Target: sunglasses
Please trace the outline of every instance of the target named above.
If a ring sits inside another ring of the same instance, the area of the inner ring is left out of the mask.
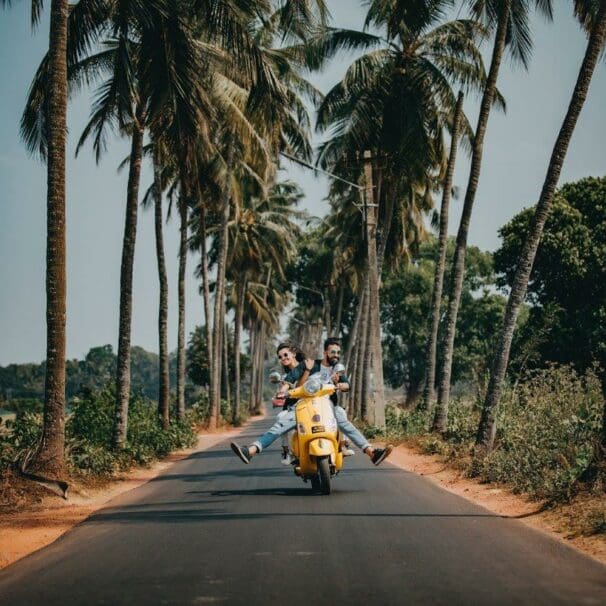
[[[291,354],[287,352],[283,354],[278,354],[278,359],[285,359],[289,358]]]

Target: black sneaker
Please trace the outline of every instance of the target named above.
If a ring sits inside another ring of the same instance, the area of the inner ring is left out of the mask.
[[[376,466],[380,465],[389,455],[393,449],[393,445],[388,445],[384,448],[375,448],[371,459],[373,464]]]
[[[245,464],[249,463],[252,457],[247,446],[240,446],[234,442],[231,442],[230,445],[233,451]]]

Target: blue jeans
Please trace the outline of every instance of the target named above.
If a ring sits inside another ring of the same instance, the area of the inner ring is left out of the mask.
[[[294,408],[291,410],[283,410],[277,415],[277,419],[273,426],[256,441],[252,444],[257,447],[259,453],[270,445],[279,437],[294,429],[296,425]]]
[[[363,451],[370,446],[370,444],[359,430],[355,426],[352,422],[347,419],[347,414],[344,408],[339,405],[334,405],[334,411],[338,426],[341,431],[346,434],[359,449]]]
[[[251,444],[256,446],[259,452],[266,448],[270,445],[279,437],[294,429],[296,425],[294,409],[280,412],[277,416],[277,420],[271,428],[258,439]],[[337,405],[333,407],[339,429],[349,437],[358,448],[364,450],[371,445],[357,428],[347,418],[346,412],[341,406]]]

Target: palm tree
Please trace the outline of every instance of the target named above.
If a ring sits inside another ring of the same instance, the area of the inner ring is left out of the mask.
[[[372,259],[366,270],[370,275],[368,295],[359,297],[371,314],[370,333],[371,348],[380,359],[373,363],[376,389],[381,393],[380,375],[382,367],[378,325],[378,294],[385,247],[392,230],[392,218],[398,213],[404,216],[397,207],[402,201],[409,211],[412,200],[431,201],[432,182],[444,163],[443,131],[448,123],[444,118],[453,114],[457,99],[450,86],[453,82],[466,87],[484,78],[482,59],[474,41],[484,35],[484,28],[472,21],[460,20],[441,23],[445,10],[452,2],[393,2],[374,0],[370,5],[365,25],[378,27],[385,31],[385,38],[362,32],[331,30],[318,36],[312,45],[317,56],[329,57],[341,49],[380,47],[354,61],[342,81],[328,93],[318,112],[318,129],[332,128],[333,136],[320,150],[320,164],[342,175],[345,167],[357,166],[357,174],[347,177],[355,182],[365,169],[367,184],[374,180],[375,189],[369,189],[365,197],[369,218],[373,218],[374,204],[379,204],[379,220],[376,235],[379,254],[374,262],[374,244],[367,249]],[[379,424],[383,418],[381,401],[376,413]],[[355,342],[363,349],[366,340],[362,337]],[[361,163],[362,156],[368,151],[371,159]],[[368,323],[356,322],[360,329],[365,330]],[[361,351],[355,358],[364,359]]]
[[[293,208],[303,196],[302,191],[293,182],[282,182],[273,186],[265,198],[247,198],[236,216],[231,219],[228,225],[229,254],[227,275],[236,288],[234,332],[235,380],[235,395],[232,416],[234,422],[238,419],[240,411],[241,392],[240,387],[240,358],[241,336],[247,283],[257,280],[259,267],[272,266],[274,274],[283,277],[286,266],[296,254],[296,243],[300,233],[300,227],[294,222],[303,218],[304,214],[297,211]]]
[[[47,340],[44,419],[41,441],[30,465],[30,469],[58,477],[64,473],[65,407],[65,345],[66,301],[65,160],[67,99],[67,0],[52,0],[50,9],[49,60],[48,139],[47,166],[47,243],[46,292]]]
[[[162,422],[163,429],[168,429],[169,424],[170,392],[168,337],[168,282],[164,247],[162,203],[163,189],[163,182],[162,173],[163,161],[161,149],[161,144],[158,140],[153,146],[154,194],[154,217],[156,248],[159,284],[158,332],[159,344],[159,379],[158,412]]]
[[[426,351],[426,362],[425,383],[421,406],[424,410],[431,410],[435,396],[435,379],[437,344],[444,273],[446,261],[446,253],[448,234],[449,205],[453,184],[453,180],[460,126],[463,109],[464,94],[460,90],[453,120],[453,126],[448,164],[443,186],[440,213],[438,244],[438,256],[435,271],[429,325],[429,336]]]
[[[172,3],[145,6],[135,3],[127,3],[110,15],[111,28],[116,38],[106,44],[106,50],[88,60],[109,72],[109,77],[100,88],[91,119],[80,139],[79,148],[89,136],[94,135],[94,147],[98,159],[105,146],[106,129],[115,123],[131,136],[131,147],[120,283],[120,310],[116,388],[116,422],[114,439],[116,446],[122,447],[127,439],[128,404],[130,396],[130,333],[132,313],[132,279],[137,220],[138,196],[145,129],[149,128],[156,139],[177,121],[186,122],[193,131],[204,116],[211,113],[197,71],[201,63],[198,49],[191,32],[178,12],[179,7]]]
[[[67,106],[68,0],[51,0],[50,15],[49,50],[46,57],[48,101],[45,110],[46,133],[47,195],[46,309],[47,335],[44,417],[41,440],[29,466],[31,470],[50,476],[59,477],[65,473],[64,445],[65,441],[65,358],[66,289],[65,204],[65,159]],[[31,0],[32,25],[37,24],[42,8],[42,0]],[[10,0],[1,0],[1,6],[10,5]]]
[[[166,150],[162,148],[162,142],[158,140],[151,145],[153,172],[153,182],[142,199],[142,206],[147,209],[153,202],[156,252],[159,286],[158,325],[159,360],[158,416],[164,430],[169,428],[170,395],[169,356],[168,347],[168,282],[164,246],[163,223],[163,196],[167,173],[164,161]],[[128,156],[122,163],[127,165],[130,159]]]
[[[562,167],[575,126],[585,101],[595,68],[606,43],[606,3],[576,0],[575,5],[575,12],[589,33],[589,39],[585,54],[565,117],[555,142],[542,189],[526,239],[518,260],[505,313],[503,325],[495,352],[488,389],[477,434],[476,443],[485,449],[492,450],[496,432],[496,412],[509,359],[509,353],[519,311],[524,300],[533,264],[547,218],[549,214]]]
[[[243,140],[237,138],[233,123],[225,124],[221,131],[221,150],[226,174],[225,183],[218,210],[219,224],[217,234],[217,273],[215,295],[213,329],[213,344],[210,394],[211,406],[211,427],[216,424],[220,403],[221,346],[226,280],[225,276],[228,251],[228,223],[235,186],[233,176],[238,166],[256,164],[246,159],[246,154],[250,155],[250,143],[257,140],[269,162],[256,173],[265,184],[271,184],[279,150],[293,151],[309,156],[310,148],[304,129],[308,122],[306,111],[297,93],[301,91],[313,96],[316,92],[297,74],[295,61],[302,59],[294,50],[272,48],[271,44],[279,34],[282,41],[290,37],[300,37],[303,31],[315,23],[315,11],[309,10],[292,12],[285,3],[279,3],[280,7],[259,27],[258,14],[244,15],[251,20],[241,22],[240,26],[246,31],[255,31],[254,43],[251,48],[256,54],[263,78],[249,70],[233,70],[224,84],[236,99],[240,90],[248,93],[243,114],[255,130],[256,136]],[[320,21],[323,13],[323,2],[303,2],[300,7],[317,5]]]
[[[490,67],[483,93],[473,142],[471,163],[464,203],[457,236],[451,276],[448,307],[446,317],[438,395],[438,403],[433,424],[433,430],[445,433],[448,412],[452,363],[456,323],[462,290],[468,234],[472,211],[479,182],[483,152],[483,145],[491,108],[495,101],[497,79],[507,43],[509,42],[512,56],[527,65],[531,45],[527,22],[528,16],[528,0],[472,0],[473,9],[477,16],[483,16],[489,25],[496,28]],[[535,0],[536,5],[546,16],[551,17],[551,4],[549,0]]]

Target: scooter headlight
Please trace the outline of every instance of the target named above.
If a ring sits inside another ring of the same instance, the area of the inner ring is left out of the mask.
[[[305,382],[304,387],[305,392],[309,395],[313,395],[322,389],[322,384],[320,380],[314,378],[309,380]]]

